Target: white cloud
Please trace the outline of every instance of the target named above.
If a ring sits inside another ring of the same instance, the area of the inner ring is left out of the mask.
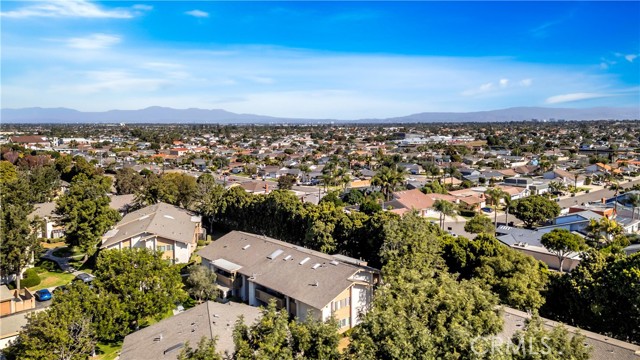
[[[71,38],[66,40],[67,46],[75,49],[92,50],[107,48],[120,43],[121,39],[119,36],[109,35],[107,34],[98,33],[83,37]]]
[[[624,56],[627,61],[632,62],[639,56],[635,54],[629,54]]]
[[[608,69],[609,67],[609,65],[605,62],[601,62],[600,64],[600,68],[604,70]]]
[[[195,9],[190,11],[185,12],[185,14],[198,18],[207,18],[209,17],[209,13],[199,10]]]
[[[603,73],[590,66],[563,66],[522,63],[510,58],[477,58],[347,54],[261,46],[239,46],[215,48],[208,50],[113,46],[102,51],[73,51],[50,42],[33,44],[9,41],[3,44],[3,107],[68,107],[88,111],[99,111],[113,109],[135,109],[156,105],[184,108],[222,108],[229,111],[291,117],[348,119],[390,117],[429,111],[466,111],[487,110],[518,106],[534,106],[579,100],[574,94],[619,94],[610,100],[611,106],[626,106],[637,98],[639,91],[636,87],[623,95],[616,90],[624,87],[615,75]],[[580,106],[591,104],[585,101]]]
[[[16,18],[45,17],[69,17],[92,18],[131,18],[135,15],[128,9],[117,8],[115,9],[105,9],[85,0],[57,0],[50,2],[38,2],[34,4],[25,6],[17,9],[0,13],[1,17]]]
[[[533,81],[533,80],[529,78],[525,78],[525,79],[520,80],[519,84],[524,87],[528,87],[532,85]]]
[[[611,94],[599,93],[568,93],[570,94],[565,94],[552,96],[546,99],[545,102],[547,104],[555,104],[571,102],[592,99],[615,96]]]
[[[153,6],[148,5],[144,4],[137,4],[131,7],[136,10],[149,11],[153,10]]]

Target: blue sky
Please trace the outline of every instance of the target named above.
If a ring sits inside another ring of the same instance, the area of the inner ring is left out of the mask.
[[[218,108],[236,112],[292,117],[350,119],[400,116],[426,111],[478,111],[520,106],[574,107],[609,106],[640,106],[640,3],[636,1],[618,2],[338,2],[316,2],[108,1],[67,0],[61,1],[1,1],[2,107],[67,107],[82,110],[137,109],[156,105],[180,108]]]

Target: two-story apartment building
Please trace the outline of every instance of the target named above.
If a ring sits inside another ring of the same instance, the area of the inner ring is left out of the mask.
[[[201,218],[184,209],[164,203],[158,203],[130,213],[103,236],[101,248],[106,249],[139,248],[147,248],[162,252],[164,258],[170,260],[174,263],[187,263],[197,245],[197,241],[203,234],[201,223]]]
[[[265,306],[273,299],[279,308],[285,308],[291,315],[303,320],[309,315],[324,321],[333,315],[339,324],[342,333],[360,322],[359,314],[367,310],[372,298],[373,286],[379,279],[379,272],[358,260],[339,255],[329,255],[263,236],[237,231],[232,231],[197,252],[202,258],[202,264],[216,272],[218,284],[224,297],[235,296],[253,306]]]

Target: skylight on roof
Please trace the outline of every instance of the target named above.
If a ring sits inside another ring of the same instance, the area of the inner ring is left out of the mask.
[[[286,261],[291,259],[292,257],[292,255],[288,255],[282,260],[285,260]]]
[[[241,249],[246,250],[252,245],[248,244],[246,245]]]
[[[322,265],[319,263],[317,263],[313,265],[312,268],[313,269],[315,270],[316,269],[320,267]]]
[[[175,218],[169,215],[164,215],[165,218],[174,219],[175,219]]]
[[[329,263],[332,265],[336,265],[336,267],[339,263],[337,260],[333,260]]]
[[[304,264],[309,260],[311,259],[308,257],[305,258],[299,262],[299,265],[303,265]]]
[[[276,258],[284,252],[282,249],[278,249],[274,251],[268,256],[266,257],[271,260],[272,260]]]

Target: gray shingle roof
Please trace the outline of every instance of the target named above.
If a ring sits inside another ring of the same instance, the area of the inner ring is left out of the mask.
[[[585,343],[592,347],[590,360],[640,360],[640,346],[614,339],[595,333],[579,329],[565,325],[569,333],[574,333],[579,332],[586,337]],[[504,324],[502,332],[498,336],[502,341],[507,341],[519,330],[523,330],[524,326],[526,320],[532,317],[526,313],[515,309],[505,307],[503,314]],[[542,318],[546,328],[550,329],[559,325],[561,323]]]
[[[199,221],[193,221],[192,214],[188,211],[175,206],[164,203],[158,203],[130,213],[125,216],[114,228],[106,233],[103,238],[103,248],[143,233],[147,233],[154,234],[169,239],[185,243],[193,243],[195,230]]]
[[[221,259],[229,261],[243,267],[237,272],[251,278],[253,282],[281,293],[319,309],[323,308],[342,292],[354,283],[349,279],[362,268],[336,260],[333,256],[322,253],[263,236],[237,231],[232,231],[199,251],[198,255],[210,261]],[[279,249],[284,251],[272,260],[267,257]]]
[[[135,332],[125,337],[119,360],[145,360],[176,359],[187,340],[191,348],[195,347],[203,336],[209,338],[218,337],[216,349],[221,353],[228,352],[233,354],[234,346],[232,334],[235,322],[239,316],[243,314],[245,324],[250,325],[260,316],[260,309],[243,304],[231,302],[224,304],[208,301],[184,312],[163,320],[155,324]]]

